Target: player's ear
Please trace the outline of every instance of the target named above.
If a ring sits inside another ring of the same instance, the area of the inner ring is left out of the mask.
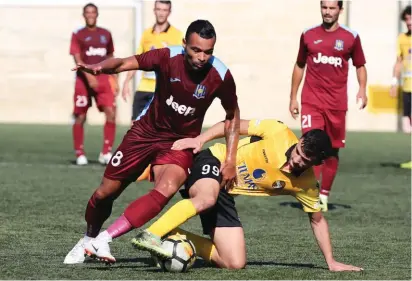
[[[184,37],[182,40],[182,45],[185,50],[186,47],[186,41]]]

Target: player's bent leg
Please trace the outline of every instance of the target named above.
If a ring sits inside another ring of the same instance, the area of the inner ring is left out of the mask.
[[[212,234],[212,240],[216,248],[216,250],[212,252],[211,259],[216,265],[222,268],[233,269],[241,269],[245,268],[246,264],[246,247],[243,228],[241,227],[216,227]]]
[[[197,214],[215,205],[220,189],[219,183],[216,179],[205,178],[197,180],[190,188],[189,192],[191,199],[185,199],[178,202],[174,205],[163,215],[147,229],[137,234],[135,238],[132,240],[132,244],[135,248],[146,251],[161,258],[171,258],[171,254],[164,250],[161,246],[161,237],[162,237]]]

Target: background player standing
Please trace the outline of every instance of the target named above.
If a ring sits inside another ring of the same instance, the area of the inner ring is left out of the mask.
[[[106,119],[103,136],[103,147],[98,159],[101,164],[107,164],[112,156],[111,151],[115,137],[116,121],[116,112],[115,95],[118,95],[117,76],[105,74],[97,76],[88,73],[77,71],[76,76],[74,99],[74,109],[73,113],[75,120],[73,126],[73,139],[77,165],[87,165],[88,161],[84,151],[84,126],[88,109],[92,104],[92,98],[94,98],[100,112],[104,112]],[[114,48],[111,33],[106,29],[97,26],[98,9],[96,5],[89,3],[83,7],[83,16],[85,20],[86,26],[76,31],[72,35],[70,49],[70,53],[74,58],[76,64],[95,64],[113,56]]]
[[[325,130],[331,139],[333,148],[333,156],[325,160],[324,164],[313,168],[319,181],[322,174],[320,195],[322,211],[327,211],[328,195],[337,172],[339,159],[338,155],[339,149],[345,146],[345,126],[347,106],[347,90],[348,64],[350,57],[356,69],[359,86],[357,101],[361,100],[361,110],[367,105],[366,86],[367,80],[366,63],[359,35],[354,31],[338,23],[339,16],[343,9],[343,1],[320,1],[323,23],[308,29],[303,32],[300,39],[300,46],[296,64],[293,69],[289,111],[295,119],[299,114],[299,105],[297,99],[297,93],[307,64],[306,76],[302,92],[301,102],[302,106],[301,117],[301,127],[303,133],[314,128]]]
[[[136,54],[141,54],[150,50],[167,47],[167,46],[180,45],[182,44],[183,35],[180,30],[177,29],[168,22],[168,18],[171,12],[171,8],[172,4],[171,1],[155,1],[154,7],[154,11],[156,22],[153,27],[146,29],[143,34]],[[143,72],[143,76],[134,95],[132,110],[132,123],[143,110],[145,106],[150,100],[154,94],[156,83],[156,77],[154,72]],[[127,73],[127,76],[124,82],[122,92],[122,96],[125,101],[129,95],[130,96],[129,84],[136,72],[135,70]]]
[[[403,11],[401,15],[401,20],[405,21],[408,31],[399,35],[398,37],[397,50],[397,59],[393,71],[393,80],[390,95],[393,97],[397,97],[398,93],[398,86],[402,72],[402,89],[403,107],[402,128],[404,133],[410,134],[412,127],[411,106],[412,78],[412,60],[411,62],[412,55],[411,32],[411,5],[408,5]],[[412,169],[412,162],[410,161],[399,165],[403,168]]]
[[[401,20],[405,21],[408,30],[406,33],[402,33],[398,36],[397,45],[397,59],[393,71],[393,78],[392,85],[390,93],[392,97],[398,97],[398,88],[402,75],[402,84],[401,82],[403,101],[403,109],[402,126],[403,132],[407,133],[411,133],[411,101],[412,83],[412,79],[411,46],[411,7],[409,4],[404,10],[401,15]]]
[[[79,64],[76,69],[94,73],[115,73],[137,69],[147,71],[155,71],[158,78],[155,94],[128,132],[107,166],[101,184],[95,191],[88,202],[85,216],[87,223],[86,235],[75,246],[65,258],[64,263],[83,263],[85,252],[90,256],[109,263],[115,262],[108,243],[131,230],[140,227],[158,214],[187,178],[193,159],[193,152],[189,150],[170,150],[174,142],[179,139],[198,136],[201,131],[204,118],[207,110],[215,98],[219,98],[226,112],[225,131],[227,153],[220,170],[223,177],[223,185],[232,186],[236,173],[236,150],[239,138],[239,125],[240,121],[235,82],[229,70],[222,62],[212,55],[216,39],[216,33],[210,22],[203,20],[198,20],[191,23],[188,27],[182,47],[171,47],[154,50],[138,55],[125,58],[112,58],[95,65]],[[114,200],[122,193],[124,189],[140,175],[150,163],[155,184],[153,190],[131,203],[120,217],[106,230],[99,234],[101,228],[106,219],[110,216]]]

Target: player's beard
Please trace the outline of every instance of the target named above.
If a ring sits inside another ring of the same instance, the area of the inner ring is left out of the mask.
[[[337,17],[333,19],[333,18],[332,16],[332,21],[329,22],[325,21],[325,18],[323,18],[323,25],[326,29],[330,29],[336,22],[337,24],[338,18],[339,17]]]

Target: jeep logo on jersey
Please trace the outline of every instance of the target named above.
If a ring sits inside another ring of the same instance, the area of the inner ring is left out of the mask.
[[[167,105],[172,107],[177,113],[185,116],[190,115],[194,115],[195,110],[196,109],[189,106],[184,105],[180,105],[176,102],[173,101],[174,99],[175,98],[171,95],[166,101],[166,103]]]
[[[318,64],[320,63],[324,64],[328,64],[332,65],[336,67],[342,67],[342,58],[338,57],[334,57],[330,56],[330,57],[323,55],[320,53],[318,53],[318,57],[316,58],[315,56],[313,59],[314,62]]]
[[[106,48],[95,48],[91,46],[90,46],[88,50],[86,51],[86,55],[89,56],[99,56],[103,57],[106,56],[107,52]]]

